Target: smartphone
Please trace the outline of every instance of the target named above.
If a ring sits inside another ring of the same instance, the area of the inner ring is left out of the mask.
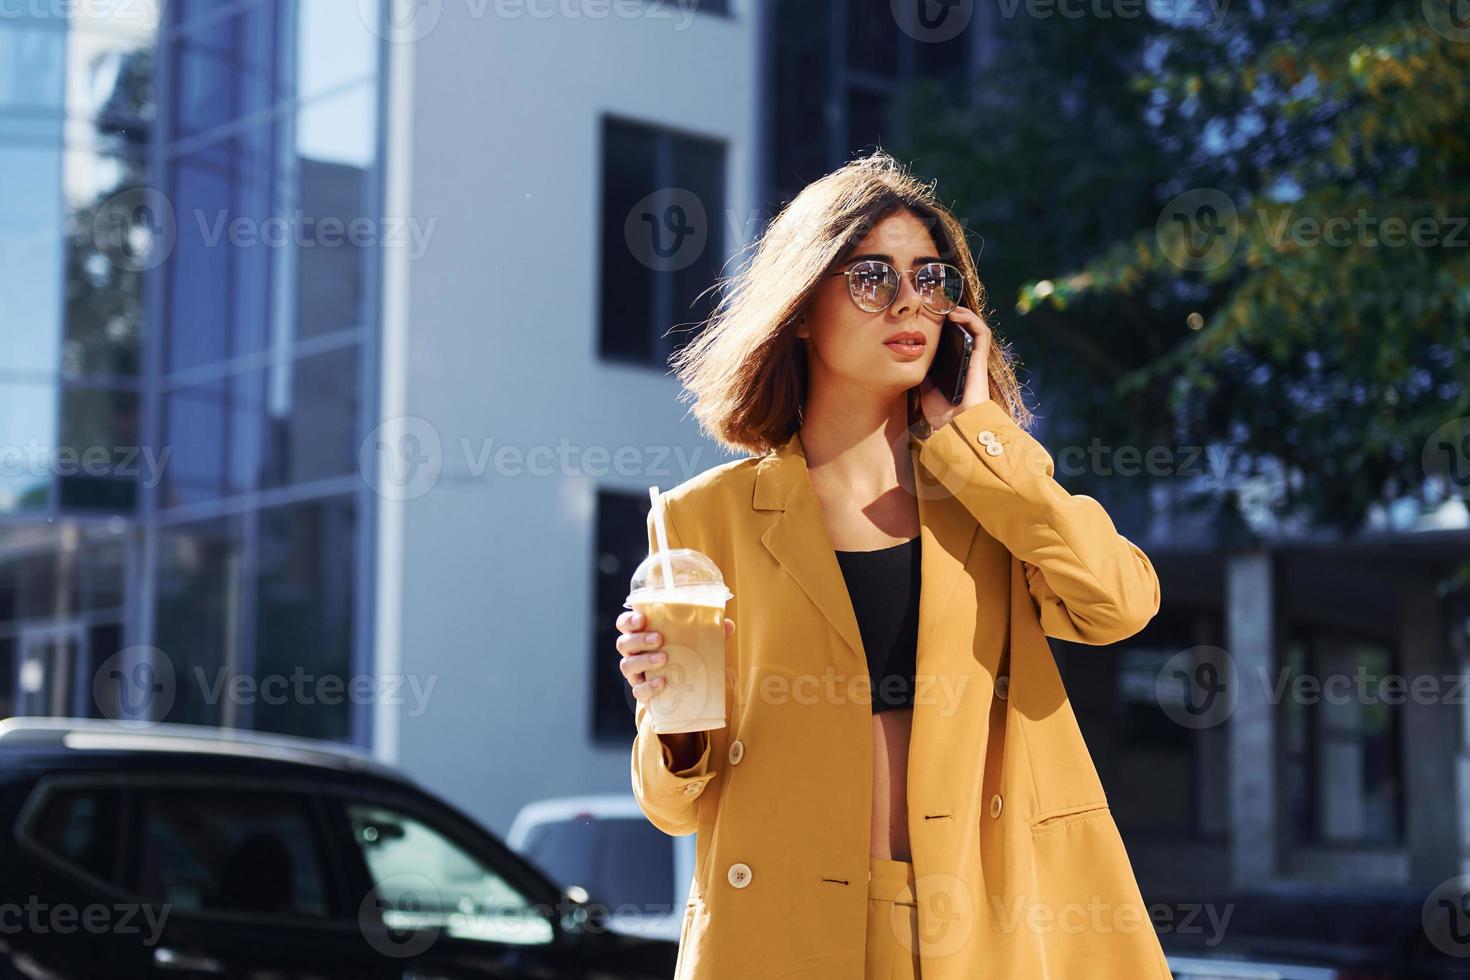
[[[971,356],[974,346],[974,337],[968,330],[947,318],[943,321],[937,350],[927,376],[952,404],[958,405],[962,401]]]

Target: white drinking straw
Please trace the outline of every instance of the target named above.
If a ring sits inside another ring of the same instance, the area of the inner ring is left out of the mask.
[[[655,531],[661,563],[665,578],[665,588],[672,588],[674,584],[672,565],[668,557],[667,533],[664,518],[664,512],[659,488],[655,485],[650,488],[650,497],[655,520]]]

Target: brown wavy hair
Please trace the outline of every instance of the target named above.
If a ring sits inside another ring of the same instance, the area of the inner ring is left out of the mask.
[[[670,360],[684,388],[678,400],[689,401],[702,430],[724,448],[761,456],[781,447],[800,426],[799,410],[806,402],[807,351],[794,329],[811,296],[829,272],[835,271],[875,225],[894,212],[905,208],[927,226],[943,259],[961,269],[965,283],[960,303],[991,322],[983,307],[987,298],[961,223],[935,196],[935,181],[921,181],[882,149],[853,160],[802,189],[747,249],[753,252],[738,274],[722,278],[711,288],[724,287],[714,311],[693,340]],[[1012,352],[993,334],[988,367],[994,396],[1022,428],[1030,428],[1033,416],[1023,404]],[[910,421],[914,422],[915,399],[910,399]]]

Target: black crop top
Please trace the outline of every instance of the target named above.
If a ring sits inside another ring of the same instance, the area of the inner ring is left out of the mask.
[[[872,551],[835,551],[846,582],[867,658],[872,688],[873,712],[913,706],[920,588],[920,555],[919,536],[897,545]]]

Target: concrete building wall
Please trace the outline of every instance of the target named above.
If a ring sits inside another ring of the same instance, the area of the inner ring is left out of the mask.
[[[677,4],[619,5],[642,16],[496,16],[495,7],[445,3],[437,23],[413,44],[411,94],[401,96],[413,118],[405,202],[416,221],[437,223],[423,255],[399,262],[404,278],[399,377],[384,378],[411,430],[433,434],[442,455],[443,472],[429,492],[390,506],[382,528],[400,562],[379,581],[399,613],[379,642],[379,658],[431,692],[417,717],[411,704],[391,707],[379,751],[502,832],[521,804],[559,793],[628,790],[626,746],[593,751],[590,716],[594,505],[599,485],[644,492],[650,483],[669,487],[722,460],[675,401],[679,385],[661,368],[608,364],[598,357],[599,137],[604,113],[726,141],[726,250],[743,244],[744,217],[759,206],[758,23],[749,3],[733,3],[730,16],[682,11]],[[628,446],[638,463],[621,473],[608,462]],[[616,649],[608,648],[602,669],[616,670]],[[510,462],[496,463],[502,446],[516,451]]]

